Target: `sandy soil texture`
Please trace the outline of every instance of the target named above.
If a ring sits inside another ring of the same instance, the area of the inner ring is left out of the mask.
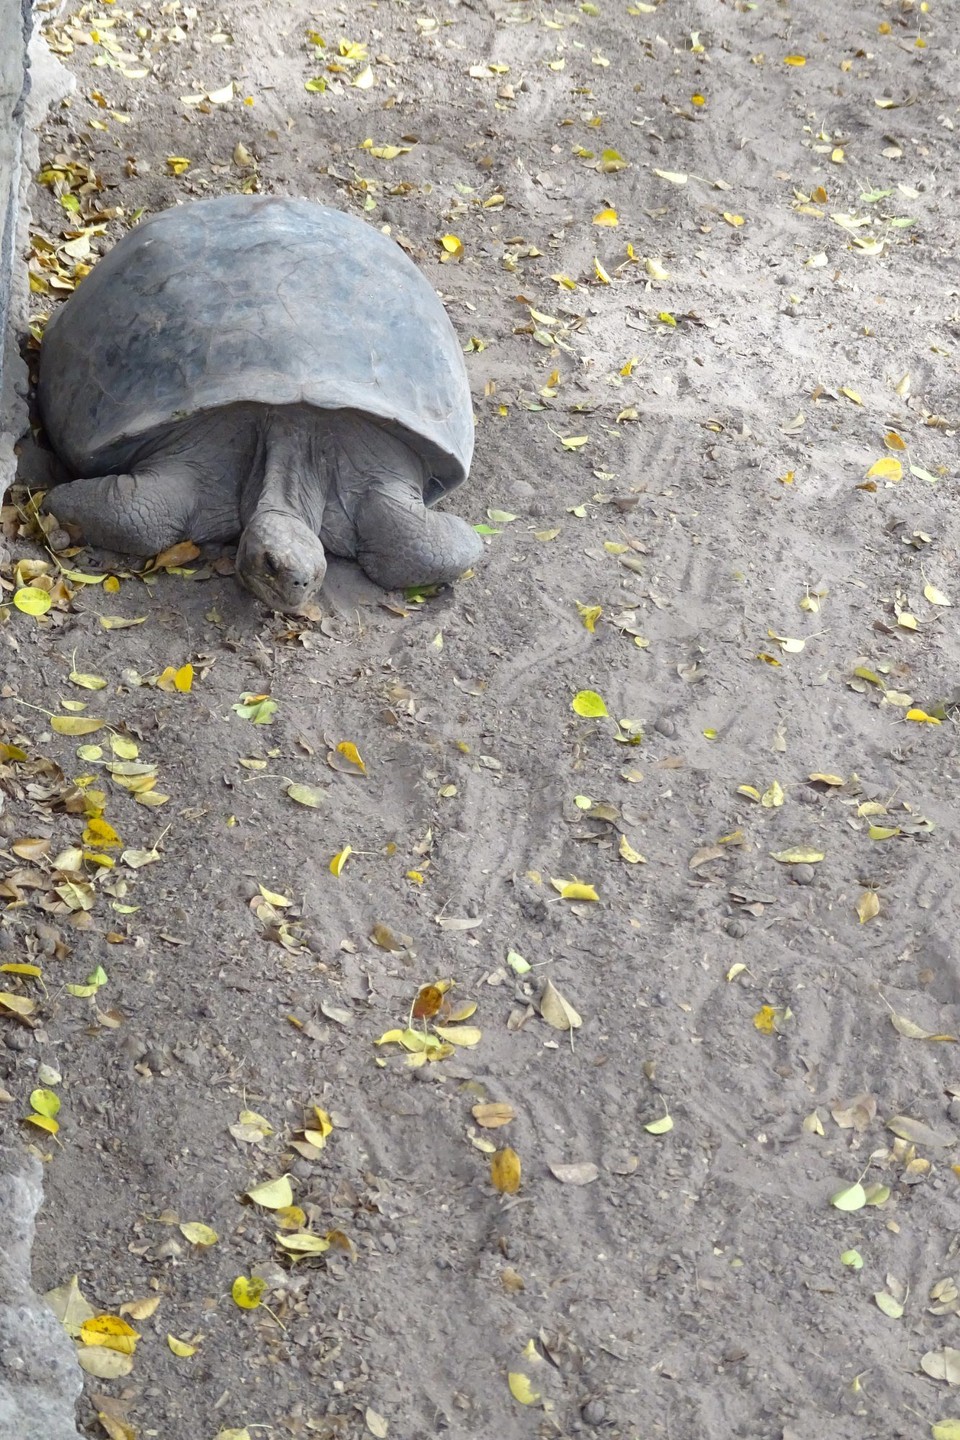
[[[5,507],[0,709],[0,962],[41,968],[2,977],[19,1010],[1,1021],[0,1074],[12,1128],[38,1086],[60,1096],[59,1135],[23,1127],[48,1164],[35,1279],[42,1290],[78,1279],[93,1312],[124,1316],[140,1337],[132,1357],[92,1360],[116,1378],[89,1378],[81,1421],[90,1437],[611,1436],[631,1440],[947,1440],[960,1434],[960,1285],[958,859],[957,423],[959,41],[949,0],[710,0],[333,4],[119,3],[48,14],[49,38],[78,83],[44,135],[30,266],[38,315],[51,309],[140,213],[238,189],[304,195],[386,225],[441,292],[466,353],[478,422],[474,474],[450,506],[490,532],[474,575],[423,601],[378,592],[345,563],[335,567],[321,622],[271,617],[209,556],[145,578],[111,562],[119,585],[58,578],[16,496]],[[420,988],[450,978],[452,990],[422,995],[416,1032],[470,1028],[441,1059],[374,1043],[406,1025]],[[251,1187],[287,1175],[302,1219],[242,1200]],[[520,1190],[504,1195],[491,1182],[491,1151],[506,1146],[521,1159]],[[291,1264],[281,1242],[298,1229],[333,1239],[326,1253]],[[13,587],[31,579],[54,600],[41,618],[17,609]],[[231,1298],[237,1276],[266,1284],[255,1310]],[[204,1249],[178,1227],[198,1221],[220,1237]],[[62,562],[89,575],[105,567],[89,550]],[[571,708],[582,691],[601,696],[605,716]],[[106,722],[88,735],[63,733],[70,718]]]

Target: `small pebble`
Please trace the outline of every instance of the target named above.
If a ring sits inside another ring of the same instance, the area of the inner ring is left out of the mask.
[[[598,1426],[603,1422],[606,1414],[605,1406],[600,1399],[592,1399],[584,1404],[581,1411],[583,1421],[590,1426]]]
[[[815,870],[813,866],[809,864],[801,863],[791,867],[791,877],[796,884],[805,886],[813,884],[815,879]]]

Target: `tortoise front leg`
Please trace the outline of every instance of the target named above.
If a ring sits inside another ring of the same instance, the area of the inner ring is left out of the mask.
[[[406,587],[434,582],[451,582],[476,562],[482,552],[482,541],[470,525],[460,517],[427,509],[424,503],[420,475],[408,477],[393,473],[372,479],[356,508],[357,560],[365,572],[378,584],[386,588]]]
[[[239,529],[238,518],[198,505],[197,475],[182,465],[149,466],[130,473],[78,479],[55,488],[46,495],[45,507],[62,523],[78,526],[87,541],[107,549],[143,556],[153,555],[182,540],[191,539],[200,542],[235,539]]]

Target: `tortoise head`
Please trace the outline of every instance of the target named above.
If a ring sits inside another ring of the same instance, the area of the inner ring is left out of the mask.
[[[291,514],[277,511],[256,512],[244,530],[239,543],[236,560],[236,572],[247,588],[272,609],[295,613],[314,600],[323,583],[327,565],[325,553],[319,537],[301,520]]]

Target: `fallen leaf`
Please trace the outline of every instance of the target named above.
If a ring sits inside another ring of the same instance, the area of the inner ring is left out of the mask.
[[[534,1390],[528,1376],[521,1372],[509,1372],[508,1377],[508,1385],[513,1398],[523,1405],[532,1405],[538,1403],[541,1398],[540,1393]]]
[[[809,847],[799,846],[776,852],[770,852],[772,858],[782,864],[816,864],[825,858],[824,853]]]
[[[513,1106],[505,1102],[481,1102],[474,1106],[471,1113],[478,1124],[485,1128],[498,1128],[511,1122],[515,1117],[516,1113]]]
[[[186,1342],[168,1333],[167,1337],[167,1341],[169,1348],[174,1355],[180,1358],[189,1358],[197,1353],[197,1347]]]
[[[241,1275],[234,1280],[231,1289],[232,1298],[239,1308],[248,1309],[256,1309],[260,1304],[267,1287],[265,1281],[261,1276],[247,1277]]]
[[[553,878],[550,882],[563,899],[574,901],[598,901],[599,897],[594,886],[574,879],[569,881]]]
[[[555,1178],[562,1184],[576,1186],[584,1186],[591,1183],[599,1177],[599,1167],[592,1162],[556,1163],[550,1162],[548,1167]]]
[[[293,1203],[293,1193],[289,1175],[283,1175],[273,1180],[264,1182],[245,1192],[247,1198],[267,1209],[276,1210],[289,1206]]]
[[[349,857],[353,852],[351,846],[347,845],[341,851],[334,855],[329,863],[329,870],[336,877],[340,876]]]
[[[539,1007],[542,1018],[552,1027],[562,1031],[568,1031],[578,1028],[582,1025],[582,1018],[574,1008],[556,988],[551,980],[547,979],[539,997]]]
[[[842,1211],[855,1211],[864,1207],[867,1202],[866,1191],[861,1183],[856,1182],[835,1192],[830,1198],[830,1205]]]
[[[519,1155],[510,1147],[505,1147],[496,1151],[491,1158],[491,1182],[500,1193],[514,1194],[519,1191],[521,1180],[521,1163]]]
[[[876,891],[869,890],[862,893],[856,902],[855,908],[861,924],[865,923],[879,914],[880,908],[879,898]]]

